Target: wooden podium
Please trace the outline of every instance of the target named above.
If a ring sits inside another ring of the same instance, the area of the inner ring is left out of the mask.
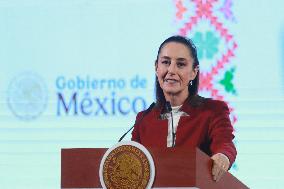
[[[155,172],[155,179],[153,184],[153,188],[161,188],[166,187],[177,188],[179,187],[184,188],[207,189],[245,189],[249,188],[246,186],[231,174],[227,172],[223,176],[218,182],[213,181],[211,174],[212,160],[204,153],[198,149],[188,149],[176,147],[176,148],[157,149],[153,148],[148,149],[152,156],[154,161],[156,171]],[[105,148],[76,148],[72,149],[61,149],[61,188],[102,188],[99,178],[99,170],[100,162],[107,149]]]

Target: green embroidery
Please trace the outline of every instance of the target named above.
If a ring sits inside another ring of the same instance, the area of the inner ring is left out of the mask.
[[[234,77],[235,67],[234,67],[229,70],[225,72],[224,77],[223,79],[218,82],[225,87],[226,92],[231,93],[235,95],[236,95],[236,92],[234,84],[233,85],[232,81]]]

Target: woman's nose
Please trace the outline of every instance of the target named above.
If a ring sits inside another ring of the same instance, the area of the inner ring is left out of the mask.
[[[168,68],[168,72],[174,74],[176,71],[176,67],[174,63],[171,63]]]

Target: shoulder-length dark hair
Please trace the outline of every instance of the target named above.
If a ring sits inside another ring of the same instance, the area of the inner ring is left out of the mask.
[[[199,63],[197,55],[197,51],[195,46],[191,40],[183,36],[175,35],[177,36],[172,36],[167,39],[160,45],[155,63],[158,64],[158,60],[160,53],[162,49],[167,43],[172,42],[180,43],[186,46],[190,52],[191,55],[193,59],[193,69],[194,69],[199,66]],[[160,86],[157,76],[156,76],[155,80],[156,100],[158,106],[161,106],[166,103],[165,102],[166,100],[162,89]],[[198,91],[199,79],[199,70],[195,78],[192,82],[192,85],[188,85],[189,97],[197,95]]]

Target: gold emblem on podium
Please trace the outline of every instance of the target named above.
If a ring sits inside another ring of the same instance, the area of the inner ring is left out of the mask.
[[[109,189],[141,189],[150,188],[153,182],[154,174],[154,166],[153,161],[151,155],[149,159],[150,153],[142,145],[135,142],[127,142],[130,144],[124,143],[120,144],[108,150],[102,160],[100,168],[100,174],[102,186]],[[141,150],[141,146],[143,147]]]

